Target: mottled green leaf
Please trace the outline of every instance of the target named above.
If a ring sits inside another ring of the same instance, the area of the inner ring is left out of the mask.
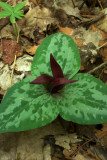
[[[8,90],[0,106],[0,133],[6,132],[9,131],[22,131],[40,127],[45,125],[49,123],[54,120],[57,116],[59,112],[58,111],[57,103],[57,99],[53,98],[44,88],[43,85],[36,85],[30,84],[28,83],[35,79],[31,77],[29,77],[14,85]]]
[[[107,122],[107,85],[105,84],[100,80],[91,75],[87,74],[84,74],[80,73],[73,77],[73,79],[78,80],[77,82],[70,84],[66,85],[65,88],[64,92],[62,94],[60,102],[60,114],[62,118],[66,120],[75,122],[81,124],[97,124]]]
[[[71,37],[62,33],[57,33],[55,34],[54,34],[45,38],[42,42],[41,44],[36,51],[33,62],[31,69],[31,72],[33,76],[39,76],[44,73],[50,75],[52,75],[51,71],[50,62],[50,54],[51,52],[53,56],[61,67],[65,76],[67,74],[72,74],[72,76],[70,76],[70,78],[77,73],[80,68],[80,56],[77,48],[75,43]]]
[[[10,13],[14,12],[13,11],[13,7],[6,3],[2,2],[0,2],[0,8],[1,6],[4,10],[9,12]]]

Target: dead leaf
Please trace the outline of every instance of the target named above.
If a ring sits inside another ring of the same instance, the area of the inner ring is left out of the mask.
[[[73,153],[71,152],[69,152],[66,148],[65,150],[64,148],[63,153],[66,159],[72,160],[72,157],[69,156]]]
[[[27,37],[32,38],[30,39],[34,39],[34,31],[37,29],[39,29],[39,33],[43,33],[41,32],[46,31],[48,23],[49,24],[56,24],[56,19],[54,18],[52,18],[52,13],[50,9],[44,7],[40,8],[41,7],[37,6],[36,7],[32,9],[32,8],[29,10],[22,20],[20,20],[17,22],[19,27],[23,32],[23,34]]]
[[[99,41],[99,47],[102,48],[103,47],[107,47],[107,40],[101,40],[103,41]]]
[[[33,59],[33,57],[29,55],[25,54],[24,55],[24,56],[17,58],[15,66],[15,70],[18,71],[22,72],[23,73],[31,71],[31,66]],[[12,70],[13,66],[13,65],[11,65],[10,67]]]
[[[97,26],[97,27],[105,32],[107,32],[107,8],[103,9],[102,11],[105,15],[106,16],[94,24]]]
[[[70,144],[72,144],[77,143],[81,141],[81,138],[80,140],[74,132],[73,134],[59,135],[55,136],[55,144],[64,148],[65,149],[70,150],[71,146],[70,148]]]
[[[52,156],[51,160],[61,160],[59,158],[53,157]]]
[[[30,49],[28,49],[25,51],[31,55],[35,55],[36,50],[38,47],[39,46],[34,46]]]
[[[61,27],[59,24],[57,25],[59,29],[62,33],[64,33],[68,35],[73,35],[74,32],[72,28],[66,27]]]
[[[103,40],[106,40],[107,38],[107,32],[105,32],[99,29],[94,25],[92,25],[92,31],[100,31],[101,34],[103,38]]]
[[[85,66],[84,68],[83,64],[81,64],[80,71],[81,71],[85,70]]]
[[[104,122],[103,127],[100,131],[99,129],[96,134],[99,139],[100,139],[107,134],[107,123],[105,123]]]
[[[44,38],[42,39],[40,39],[37,43],[40,45]]]
[[[14,60],[15,55],[18,57],[23,55],[23,53],[21,51],[21,47],[19,43],[16,42],[18,41],[10,40],[2,40],[0,43],[0,52],[2,52],[3,53],[1,58],[3,59],[4,63],[6,63],[10,65],[11,65]]]
[[[75,34],[73,29],[68,27],[61,27],[58,23],[58,27],[61,32],[66,34],[70,36],[72,36],[72,37],[74,40],[77,46],[81,47],[82,45],[83,47],[83,40],[80,38],[75,38]]]
[[[4,89],[2,90],[6,90],[11,86],[11,82],[10,71],[8,65],[6,65],[1,69],[0,70],[0,88]]]
[[[100,55],[102,55],[102,58],[104,62],[107,61],[107,47],[103,47],[105,48],[101,48],[99,52]]]

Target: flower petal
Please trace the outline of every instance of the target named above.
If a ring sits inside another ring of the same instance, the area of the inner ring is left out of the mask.
[[[53,76],[53,78],[60,78],[64,77],[63,74],[63,72],[60,66],[56,61],[52,55],[51,53],[50,55],[50,63]]]
[[[53,88],[64,84],[73,83],[77,81],[78,80],[69,80],[65,78],[57,78],[53,80]]]
[[[42,74],[42,75],[37,77],[34,81],[30,82],[30,84],[42,84],[47,83],[52,81],[54,79],[52,77],[46,74]]]

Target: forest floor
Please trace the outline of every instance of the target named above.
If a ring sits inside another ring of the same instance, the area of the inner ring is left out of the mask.
[[[60,32],[67,34],[73,38],[78,48],[81,58],[81,67],[79,72],[84,73],[89,73],[100,79],[107,84],[107,1],[105,0],[99,1],[101,0],[55,0],[28,0],[26,6],[22,9],[24,9],[25,15],[22,20],[17,20],[17,23],[19,35],[16,41],[15,33],[13,27],[14,27],[10,22],[9,17],[0,19],[0,102],[7,91],[12,85],[26,77],[30,76],[31,66],[35,52],[37,48],[45,37],[55,33]],[[107,160],[107,123],[103,124],[95,125],[81,125],[70,122],[65,121],[58,117],[55,121],[48,125],[44,127],[24,132],[10,133],[6,133],[0,134],[0,160]],[[0,0],[13,6],[18,3],[22,2],[22,0]],[[0,11],[3,11],[1,7]],[[14,59],[16,54],[16,60]]]

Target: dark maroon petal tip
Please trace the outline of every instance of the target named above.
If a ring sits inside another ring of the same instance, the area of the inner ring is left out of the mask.
[[[53,78],[63,78],[64,76],[63,77],[63,72],[59,64],[57,63],[52,54],[50,54],[50,63],[53,76]]]
[[[41,74],[43,75],[37,77],[34,81],[30,82],[30,84],[42,84],[47,83],[52,81],[54,79],[50,76],[45,74]]]
[[[69,80],[65,78],[56,78],[58,79],[54,79],[53,82],[53,88],[58,86],[70,83],[73,83],[79,80]]]

